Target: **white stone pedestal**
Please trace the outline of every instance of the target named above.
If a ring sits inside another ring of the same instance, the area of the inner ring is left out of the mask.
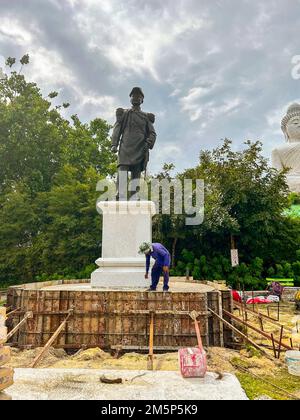
[[[100,268],[92,273],[91,280],[92,287],[111,288],[147,288],[150,284],[150,280],[145,280],[145,256],[138,254],[139,247],[142,242],[152,242],[152,218],[155,214],[155,203],[148,201],[108,201],[96,203],[98,208],[103,214],[102,248],[102,257],[95,262]]]

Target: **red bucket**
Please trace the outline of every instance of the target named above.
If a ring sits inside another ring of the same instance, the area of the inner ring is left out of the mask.
[[[181,373],[183,377],[188,378],[204,378],[206,374],[207,370],[207,362],[206,353],[203,348],[201,336],[199,326],[197,321],[195,317],[195,327],[198,343],[198,347],[180,349],[178,352],[179,364]]]
[[[206,354],[204,350],[197,347],[193,348],[186,348],[180,349],[178,353],[180,368],[181,373],[183,377],[188,378],[195,378],[199,377],[201,378],[205,377],[207,370],[207,363]]]

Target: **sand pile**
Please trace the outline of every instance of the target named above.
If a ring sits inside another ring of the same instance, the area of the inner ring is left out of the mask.
[[[38,348],[30,350],[25,350],[21,351],[18,349],[12,348],[12,355],[11,360],[8,365],[9,366],[17,368],[24,368],[29,367],[36,357],[40,352],[43,348]],[[38,365],[39,368],[49,367],[58,361],[69,357],[63,349],[58,349],[50,348],[45,354]]]
[[[147,369],[147,354],[127,353],[118,358],[112,356],[99,348],[94,348],[85,350],[81,350],[72,356],[68,356],[64,350],[51,348],[38,365],[39,368],[83,368],[106,369],[129,370],[142,370]],[[207,355],[208,366],[210,371],[235,373],[236,369],[233,360],[237,358],[243,362],[247,368],[253,369],[253,373],[264,372],[269,373],[276,372],[277,368],[276,362],[269,361],[268,359],[249,354],[246,350],[238,351],[222,348],[209,348]],[[154,370],[169,371],[178,370],[178,352],[172,352],[174,353],[154,354]],[[12,359],[8,366],[15,367],[29,367],[39,352],[39,348],[32,350],[27,350],[21,351],[17,349],[12,349]]]
[[[75,360],[80,362],[83,361],[95,361],[104,360],[110,358],[111,358],[110,354],[105,352],[99,348],[90,348],[92,349],[85,350],[81,350],[78,352],[73,356],[72,355],[72,360]]]

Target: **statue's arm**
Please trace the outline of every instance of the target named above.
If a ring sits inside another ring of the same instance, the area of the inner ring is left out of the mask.
[[[116,111],[116,122],[113,128],[112,137],[111,136],[112,143],[112,147],[113,151],[117,151],[118,146],[119,146],[122,128],[122,125],[125,112],[124,109],[120,108],[119,107]]]
[[[155,129],[153,124],[155,120],[155,116],[152,114],[148,114],[148,135],[147,142],[149,146],[150,149],[154,149],[153,148],[155,144],[156,138],[157,137]]]
[[[272,165],[275,169],[279,170],[283,170],[284,169],[280,156],[277,149],[272,152]]]

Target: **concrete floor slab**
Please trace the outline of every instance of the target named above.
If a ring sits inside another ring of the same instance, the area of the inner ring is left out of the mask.
[[[153,400],[244,400],[248,399],[235,375],[225,374],[221,380],[217,380],[217,375],[209,372],[204,379],[183,379],[179,372],[165,371],[120,371],[85,369],[15,369],[15,384],[6,391],[14,400]],[[108,378],[122,378],[123,384],[102,384],[99,379],[103,375]]]

